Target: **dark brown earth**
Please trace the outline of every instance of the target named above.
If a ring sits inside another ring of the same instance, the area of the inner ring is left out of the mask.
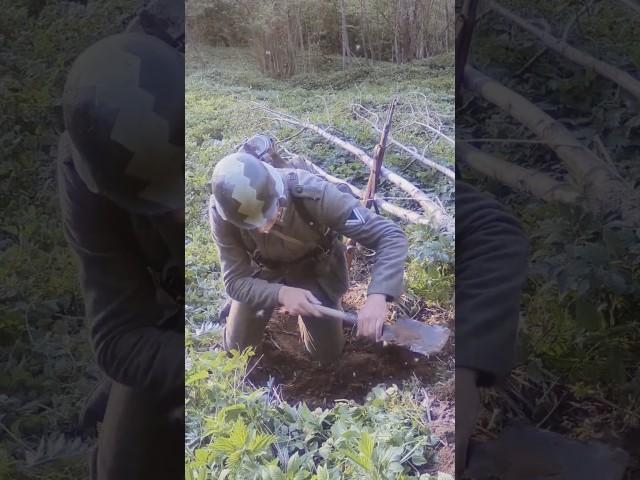
[[[329,407],[338,399],[349,399],[362,402],[370,390],[380,383],[399,384],[415,375],[422,383],[431,384],[442,380],[448,351],[428,359],[399,347],[377,345],[355,337],[354,332],[347,330],[345,349],[340,359],[334,364],[322,367],[310,360],[299,334],[296,317],[276,313],[268,324],[262,349],[248,379],[256,385],[266,385],[271,376],[280,387],[283,400],[290,402],[304,401],[311,407]],[[343,299],[343,309],[354,312],[364,301],[366,289],[356,286]],[[415,318],[430,323],[447,324],[441,313],[423,307]],[[440,315],[438,319],[430,318]]]

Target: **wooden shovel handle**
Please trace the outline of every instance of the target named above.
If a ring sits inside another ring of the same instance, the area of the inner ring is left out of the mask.
[[[325,315],[330,317],[343,320],[348,326],[357,326],[357,315],[353,313],[344,312],[320,305],[314,305],[318,310]]]

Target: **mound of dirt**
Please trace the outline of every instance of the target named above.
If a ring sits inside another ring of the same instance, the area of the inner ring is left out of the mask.
[[[304,400],[311,408],[332,406],[336,400],[351,399],[361,403],[373,387],[381,383],[400,384],[414,375],[426,383],[436,383],[443,378],[443,359],[450,358],[450,346],[440,355],[429,359],[398,347],[376,345],[355,336],[355,332],[347,331],[345,349],[340,359],[332,365],[322,366],[311,360],[300,337],[296,317],[276,313],[267,326],[262,351],[248,378],[256,386],[266,386],[271,376],[279,386],[283,400],[293,403]],[[344,310],[355,310],[365,301],[366,289],[360,284],[356,284],[343,299]],[[443,319],[433,320],[428,309],[422,308],[416,318],[429,323],[443,323]]]

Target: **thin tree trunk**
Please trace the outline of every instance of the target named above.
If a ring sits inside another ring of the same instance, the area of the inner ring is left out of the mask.
[[[348,30],[346,20],[345,4],[345,0],[340,0],[341,27],[342,51],[342,61],[343,69],[351,63],[351,56],[352,56],[349,44]]]
[[[367,59],[367,51],[365,29],[365,21],[364,4],[364,0],[360,0],[360,30],[361,46],[363,57]]]
[[[466,65],[474,27],[477,8],[479,0],[465,0],[463,5],[461,14],[458,18],[458,23],[456,31],[455,60],[455,92],[456,102],[460,104],[462,97],[462,90],[465,67]]]
[[[374,53],[371,36],[369,20],[368,15],[368,11],[366,7],[366,0],[361,0],[362,23],[363,37],[363,49],[367,58],[369,58],[371,65],[374,61]]]
[[[449,51],[449,14],[448,1],[445,0],[444,5],[445,3],[445,24],[446,26],[444,40],[445,38],[445,51]]]
[[[398,0],[396,0],[395,6],[394,17],[393,37],[392,56],[391,61],[398,64],[400,63],[399,54],[399,42],[398,38],[399,32],[398,33],[399,28],[398,15]]]

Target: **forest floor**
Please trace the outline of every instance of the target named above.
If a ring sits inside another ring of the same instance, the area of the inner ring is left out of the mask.
[[[346,399],[362,403],[372,388],[380,384],[401,385],[416,378],[429,393],[430,402],[428,415],[430,429],[438,429],[447,441],[438,448],[439,456],[438,468],[446,472],[452,472],[454,455],[453,442],[455,430],[453,410],[454,406],[453,375],[453,338],[448,342],[443,351],[431,358],[394,346],[380,346],[356,337],[354,330],[346,330],[346,342],[344,351],[337,364],[324,367],[318,365],[309,358],[299,334],[297,317],[275,313],[267,327],[261,356],[247,377],[255,386],[279,385],[281,399],[291,403],[304,402],[311,408],[331,408],[336,401]],[[345,311],[355,311],[364,304],[369,273],[363,256],[357,255],[354,261],[350,289],[342,298],[342,306]],[[454,330],[452,311],[434,305],[428,306],[418,298],[414,298],[412,307],[414,319],[430,325],[440,325]],[[393,305],[386,322],[391,324],[399,312]],[[407,305],[410,301],[405,295],[400,301]]]
[[[57,144],[63,128],[61,98],[69,67],[82,50],[99,39],[122,30],[139,5],[140,0],[119,0],[115,2],[90,2],[86,5],[69,2],[43,2],[37,4],[1,0],[0,4],[3,41],[0,45],[3,93],[0,97],[0,115],[2,163],[0,167],[0,203],[2,210],[0,225],[0,479],[71,480],[87,478],[89,453],[95,441],[78,428],[79,411],[101,377],[90,342],[90,326],[85,317],[83,303],[78,287],[77,268],[63,234],[56,179]]]
[[[201,473],[198,458],[208,457],[208,472],[215,472],[226,464],[200,426],[206,417],[216,416],[249,395],[263,395],[271,404],[254,407],[262,413],[245,414],[243,422],[255,415],[262,420],[247,421],[247,428],[274,433],[277,465],[289,474],[286,459],[297,454],[303,463],[296,471],[304,478],[317,478],[326,467],[332,478],[374,478],[372,473],[348,460],[347,450],[371,434],[382,470],[379,478],[394,478],[403,471],[406,478],[434,478],[453,474],[454,434],[453,341],[441,353],[427,359],[400,349],[367,344],[347,331],[345,351],[336,365],[321,368],[309,360],[300,337],[296,319],[276,312],[266,328],[264,343],[241,375],[242,383],[228,402],[205,402],[197,394],[204,389],[196,374],[205,362],[227,362],[216,356],[220,349],[220,327],[215,318],[224,298],[217,257],[205,216],[206,194],[204,186],[216,162],[254,133],[268,133],[278,140],[296,134],[297,130],[276,124],[256,108],[257,102],[313,122],[371,153],[378,136],[352,113],[352,104],[361,104],[383,117],[392,96],[399,96],[398,124],[411,124],[411,106],[419,104],[442,122],[444,131],[453,136],[453,57],[449,55],[415,64],[399,66],[386,63],[371,65],[360,62],[343,72],[337,59],[328,59],[324,71],[299,75],[288,80],[274,80],[259,74],[246,50],[200,46],[187,52],[187,298],[188,375],[196,379],[187,392],[188,440],[188,468]],[[392,310],[389,321],[401,311],[420,321],[453,327],[452,278],[453,239],[446,241],[429,230],[403,224],[409,235],[413,253],[407,264],[407,292]],[[362,188],[369,174],[362,163],[307,132],[284,144],[289,151],[306,155],[327,171]],[[453,185],[441,175],[415,165],[391,148],[384,159],[388,167],[405,175],[453,213]],[[333,422],[314,424],[322,443],[281,450],[292,442],[292,419],[287,420],[288,434],[278,435],[281,411],[293,407],[303,419],[307,408],[318,418],[334,418]],[[343,308],[354,312],[364,301],[370,274],[368,252],[359,251],[352,266],[350,291],[343,297]],[[453,167],[453,149],[441,141],[411,127],[391,133],[399,140],[424,147],[445,166]],[[267,468],[265,458],[246,458],[235,470],[250,475]],[[380,190],[408,209],[417,209],[405,193],[385,183]],[[427,255],[447,258],[431,271],[424,267]],[[334,434],[342,420],[352,425],[348,433]],[[328,445],[337,445],[330,455],[317,456]],[[389,435],[398,428],[406,435],[400,444],[400,434]],[[413,442],[424,447],[405,450]]]

